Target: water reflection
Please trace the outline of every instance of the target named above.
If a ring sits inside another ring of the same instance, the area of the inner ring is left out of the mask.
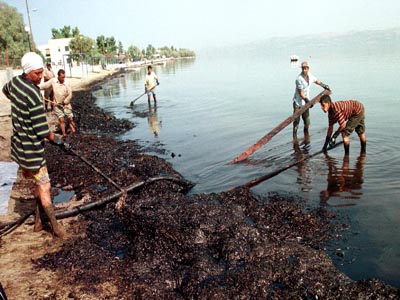
[[[298,68],[299,66],[299,61],[297,60],[295,61],[290,61],[290,67],[293,68]]]
[[[120,76],[120,83],[122,87],[123,90],[126,90],[127,88],[126,80],[126,76],[124,74]]]
[[[159,123],[157,109],[157,105],[155,102],[154,106],[154,110],[152,107],[150,102],[148,102],[148,114],[147,118],[149,127],[151,131],[154,135],[154,137],[158,137],[159,129],[159,125],[161,125],[161,123]]]
[[[320,201],[321,205],[327,205],[328,200],[333,197],[338,197],[343,200],[344,199],[359,200],[362,195],[363,173],[366,155],[365,153],[361,153],[357,159],[354,168],[350,168],[349,155],[344,156],[341,168],[338,165],[338,161],[327,154],[325,154],[328,167],[327,189],[320,192]],[[355,203],[341,203],[336,206],[344,206],[355,205]]]
[[[109,98],[121,96],[120,95],[122,91],[122,90],[126,90],[127,88],[125,75],[123,73],[122,75],[107,82],[107,84],[102,85],[102,89],[96,92],[97,96],[99,95],[105,97],[111,97]]]
[[[99,90],[94,93],[96,97],[100,98],[99,97],[107,99],[113,98],[117,98],[121,97],[123,91],[128,92],[132,92],[132,87],[137,93],[136,89],[144,90],[144,83],[147,70],[145,66],[140,67],[140,68],[127,71],[127,72],[117,77],[111,79],[101,86],[101,90]],[[153,65],[153,69],[156,74],[174,74],[187,67],[194,64],[195,59],[186,59],[182,60],[169,61],[162,64]],[[136,95],[134,93],[133,95],[129,95],[130,98]]]
[[[305,191],[311,190],[312,186],[312,170],[308,163],[307,159],[304,159],[309,156],[310,146],[310,136],[308,132],[304,132],[304,137],[301,145],[296,134],[293,138],[293,147],[294,153],[293,155],[296,161],[300,162],[295,165],[298,174],[297,179],[297,183],[303,185],[302,190]]]
[[[142,69],[137,69],[139,70],[134,70],[127,73],[126,75],[129,76],[129,80],[132,82],[140,82],[141,84],[142,80],[144,83],[145,72],[142,71]]]
[[[165,64],[161,65],[157,65],[153,66],[153,68],[158,75],[158,73],[169,74],[174,74],[183,69],[185,69],[193,65],[196,60],[195,58],[191,59],[181,59],[169,61]]]

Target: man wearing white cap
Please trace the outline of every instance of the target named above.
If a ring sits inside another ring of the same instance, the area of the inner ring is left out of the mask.
[[[310,87],[311,83],[315,83],[319,85],[325,89],[329,90],[329,86],[323,83],[319,80],[312,74],[309,71],[309,63],[305,60],[301,65],[302,72],[298,76],[295,82],[296,86],[293,102],[294,113],[303,106],[310,101]],[[304,133],[308,135],[308,131],[310,123],[309,111],[308,109],[301,115],[304,123]],[[300,121],[300,116],[293,121],[293,136],[297,138],[297,131]]]
[[[47,121],[44,106],[38,85],[40,84],[43,74],[43,60],[39,55],[33,52],[29,52],[22,57],[21,62],[23,70],[23,74],[16,76],[3,86],[3,92],[11,101],[11,110],[12,116],[13,134],[11,138],[11,158],[18,163],[26,178],[32,178],[35,182],[36,211],[34,231],[38,231],[42,230],[42,224],[40,216],[40,210],[42,207],[46,214],[55,235],[64,239],[66,234],[63,228],[56,220],[53,206],[50,194],[50,180],[47,169],[44,154],[44,140],[47,139],[63,147],[69,147],[69,145],[65,144],[50,131]]]

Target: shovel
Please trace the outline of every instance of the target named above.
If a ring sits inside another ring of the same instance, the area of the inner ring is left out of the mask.
[[[160,84],[157,84],[154,86],[149,90],[145,92],[133,100],[131,101],[130,106],[133,107],[135,102],[144,95],[150,91],[152,91],[155,87],[159,85]]]

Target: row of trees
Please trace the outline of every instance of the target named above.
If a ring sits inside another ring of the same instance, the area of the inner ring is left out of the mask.
[[[170,47],[165,46],[161,48],[157,49],[150,44],[144,50],[134,45],[129,46],[125,52],[121,41],[117,42],[113,36],[109,37],[105,37],[104,35],[98,36],[95,41],[89,37],[82,35],[77,27],[73,28],[69,26],[65,26],[59,29],[52,28],[52,39],[61,38],[72,38],[70,45],[71,52],[76,53],[80,53],[88,57],[103,55],[118,55],[125,54],[131,61],[136,61],[144,59],[152,59],[157,53],[161,56],[178,58],[181,57],[190,57],[195,56],[194,51],[187,49],[177,49],[172,46]]]
[[[178,49],[172,46],[170,47],[165,46],[158,49],[149,44],[144,50],[134,45],[129,46],[126,52],[121,41],[117,42],[113,36],[109,37],[101,35],[94,39],[84,35],[80,31],[77,27],[65,26],[59,29],[51,28],[51,34],[53,39],[64,38],[72,38],[69,46],[72,53],[78,53],[83,55],[80,57],[94,57],[107,56],[109,57],[123,55],[131,61],[136,61],[146,59],[153,59],[156,53],[162,56],[178,58],[195,56],[194,51],[187,49]],[[0,0],[0,53],[4,54],[4,59],[9,66],[8,58],[19,58],[32,47],[35,48],[35,45],[30,45],[29,32],[25,30],[24,20],[22,14],[18,13],[15,7],[10,6]],[[3,59],[0,58],[0,65],[4,65]]]

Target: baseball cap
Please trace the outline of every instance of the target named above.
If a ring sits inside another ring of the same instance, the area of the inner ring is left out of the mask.
[[[309,69],[309,65],[308,61],[305,61],[301,63],[301,67],[303,68],[304,67],[308,67]]]

